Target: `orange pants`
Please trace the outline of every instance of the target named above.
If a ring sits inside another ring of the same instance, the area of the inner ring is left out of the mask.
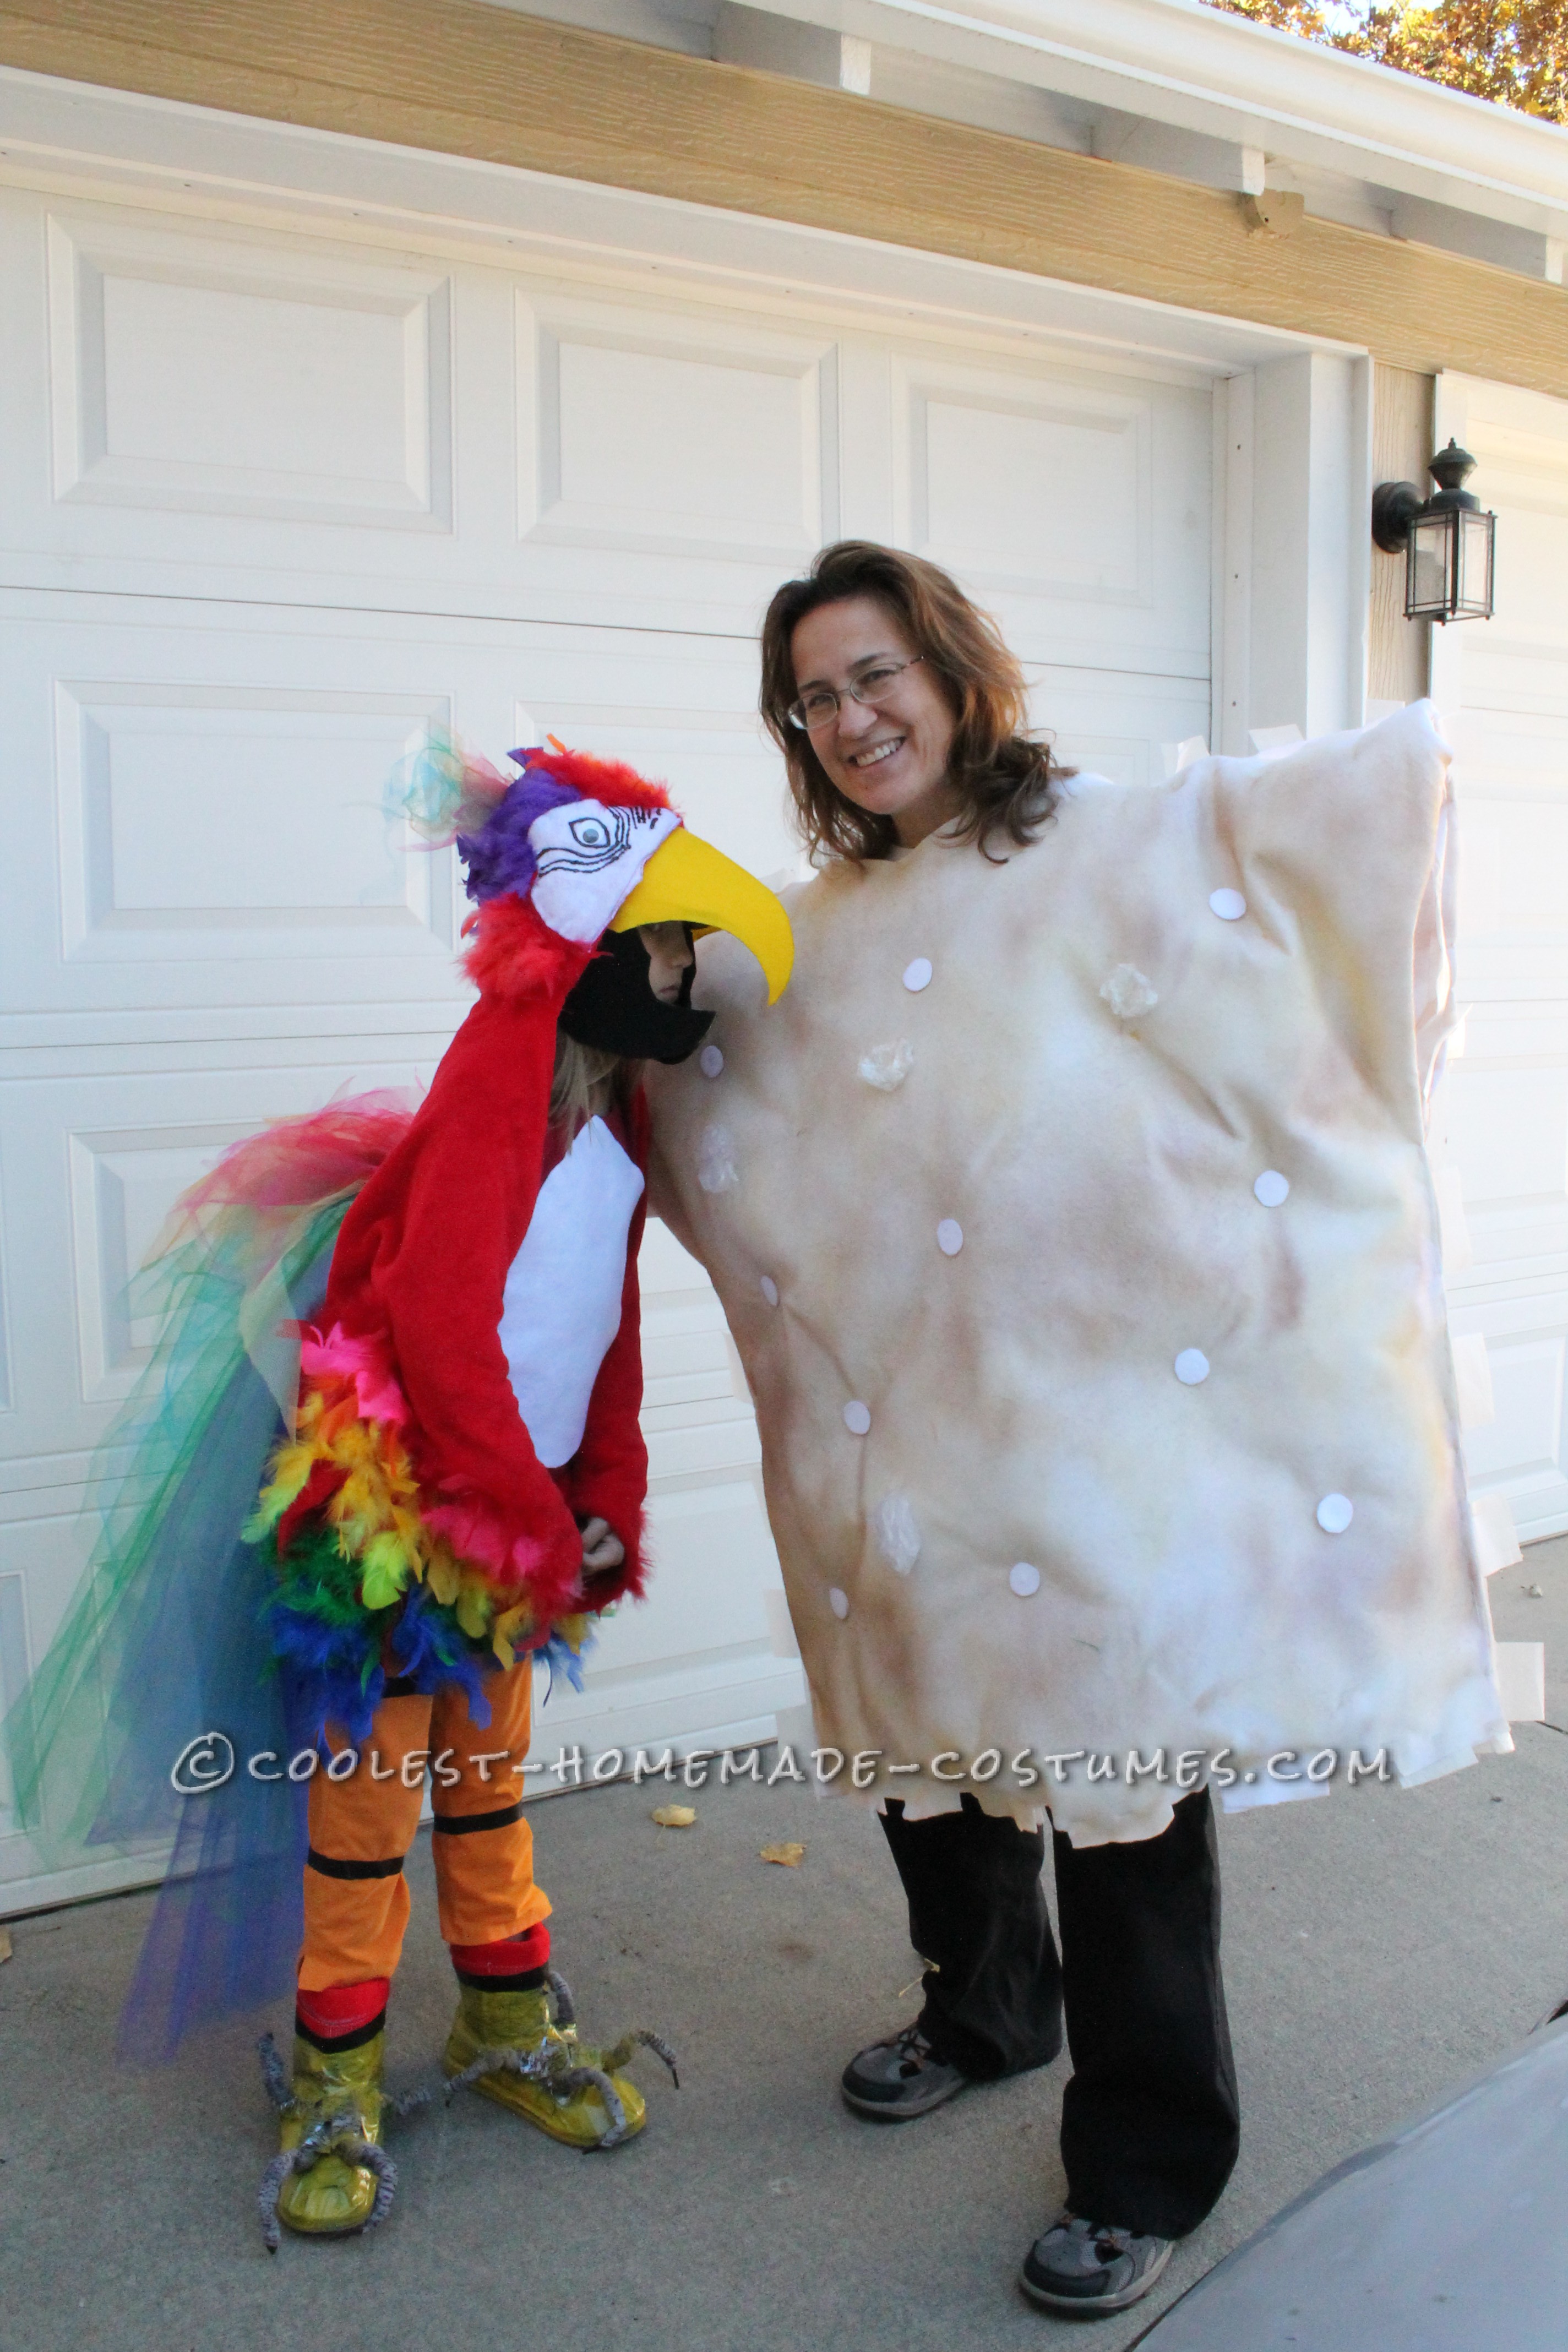
[[[427,1759],[434,1784],[434,1851],[441,1934],[448,1945],[481,1945],[520,1936],[549,1916],[552,1906],[533,1880],[531,1831],[521,1809],[522,1765],[531,1737],[531,1667],[527,1661],[485,1678],[492,1721],[482,1729],[471,1721],[463,1692],[449,1688],[434,1696],[390,1696],[382,1702],[353,1773],[335,1781],[320,1769],[310,1784],[310,1852],[304,1876],[305,1933],[299,1983],[306,1993],[394,1976],[411,1908],[403,1865],[418,1825]],[[349,1752],[334,1727],[328,1742],[335,1759]]]

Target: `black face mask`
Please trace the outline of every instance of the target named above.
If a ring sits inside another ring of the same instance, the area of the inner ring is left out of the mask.
[[[636,929],[605,932],[588,963],[565,999],[557,1024],[575,1042],[629,1058],[676,1064],[687,1059],[700,1043],[713,1019],[712,1012],[694,1011],[689,1004],[695,965],[684,971],[679,1000],[670,1004],[658,1000],[651,991],[649,956]]]

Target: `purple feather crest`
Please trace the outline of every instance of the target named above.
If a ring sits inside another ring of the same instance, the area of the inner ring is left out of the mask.
[[[581,794],[541,769],[529,767],[530,753],[524,750],[508,755],[524,770],[496,807],[495,812],[476,833],[457,835],[456,845],[465,867],[467,894],[480,904],[509,891],[525,897],[534,879],[535,859],[527,836],[535,820],[549,810],[579,799]]]

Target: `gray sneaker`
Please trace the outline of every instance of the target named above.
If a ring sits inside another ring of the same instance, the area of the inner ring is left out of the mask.
[[[851,2061],[841,2077],[842,2096],[852,2110],[878,2120],[895,2122],[920,2117],[960,2093],[972,2078],[939,2058],[918,2025],[910,2025],[893,2038],[865,2048]]]
[[[1121,2228],[1098,2225],[1065,2211],[1031,2247],[1019,2273],[1020,2287],[1036,2304],[1055,2310],[1089,2317],[1121,2311],[1146,2295],[1168,2264],[1174,2246],[1173,2240],[1152,2235],[1135,2235]]]

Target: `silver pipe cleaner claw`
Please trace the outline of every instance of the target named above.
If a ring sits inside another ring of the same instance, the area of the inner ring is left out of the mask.
[[[546,1968],[546,1982],[554,1998],[555,2009],[555,2022],[561,2027],[572,2027],[576,2021],[574,2000],[570,1985],[556,1969]]]

